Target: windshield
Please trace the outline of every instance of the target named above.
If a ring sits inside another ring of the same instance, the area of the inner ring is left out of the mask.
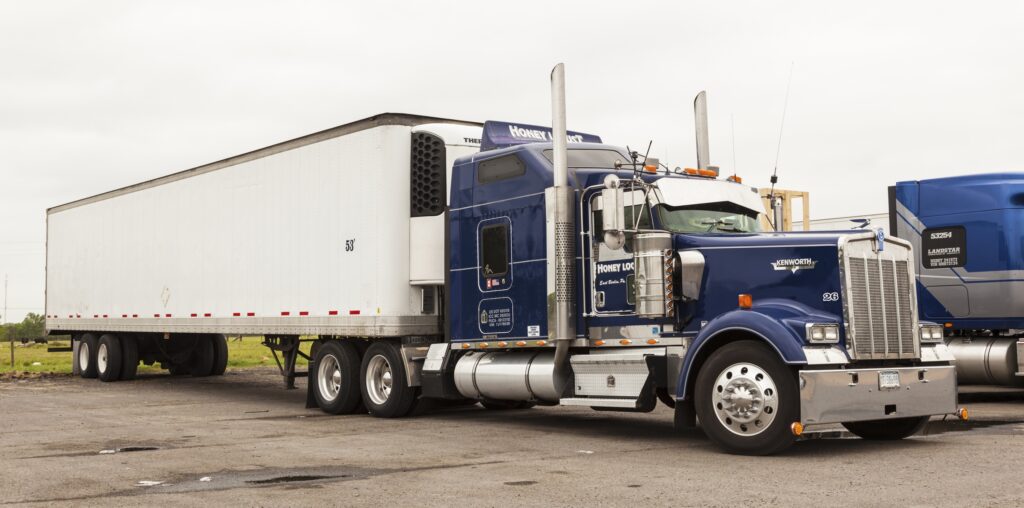
[[[577,168],[617,169],[616,163],[625,164],[631,160],[623,154],[615,150],[593,149],[568,149],[568,167]],[[549,162],[553,162],[553,150],[549,149],[543,151],[543,155]]]
[[[760,225],[757,213],[730,202],[718,202],[676,207],[660,204],[655,206],[655,212],[661,225],[665,229],[674,233],[701,233],[710,232],[743,233],[760,232]]]

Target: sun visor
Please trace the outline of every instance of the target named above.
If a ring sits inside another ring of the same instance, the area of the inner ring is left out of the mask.
[[[695,205],[705,203],[729,202],[760,214],[765,212],[763,202],[755,188],[727,181],[698,178],[667,178],[657,180],[662,203],[672,207]]]

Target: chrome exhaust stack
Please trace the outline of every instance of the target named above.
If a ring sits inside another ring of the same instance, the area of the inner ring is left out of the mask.
[[[575,308],[574,289],[575,239],[573,218],[574,202],[574,193],[568,182],[568,167],[564,64],[560,63],[552,69],[551,80],[553,161],[553,186],[545,190],[547,251],[547,309],[549,338],[556,346],[553,362],[555,370],[566,369],[570,342],[575,339]]]

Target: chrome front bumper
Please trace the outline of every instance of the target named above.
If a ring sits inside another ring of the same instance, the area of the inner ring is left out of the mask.
[[[916,367],[830,370],[804,370],[799,372],[801,421],[805,425],[888,419],[955,413],[957,406],[957,387],[954,365],[924,365]],[[898,388],[880,389],[880,375],[882,371],[898,372],[900,383]]]

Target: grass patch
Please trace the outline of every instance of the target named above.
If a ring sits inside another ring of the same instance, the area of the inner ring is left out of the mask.
[[[0,373],[9,373],[16,372],[70,374],[72,370],[72,352],[47,352],[47,347],[67,347],[71,345],[67,339],[41,344],[22,344],[16,340],[14,344],[14,366],[11,365],[11,342],[0,343]],[[262,337],[228,337],[228,368],[240,368],[262,366],[276,366],[270,349],[262,345]],[[160,372],[159,364],[148,366],[140,364],[139,372]],[[297,366],[306,366],[308,362],[300,356],[297,361]],[[310,343],[302,343],[302,350],[308,353]]]

